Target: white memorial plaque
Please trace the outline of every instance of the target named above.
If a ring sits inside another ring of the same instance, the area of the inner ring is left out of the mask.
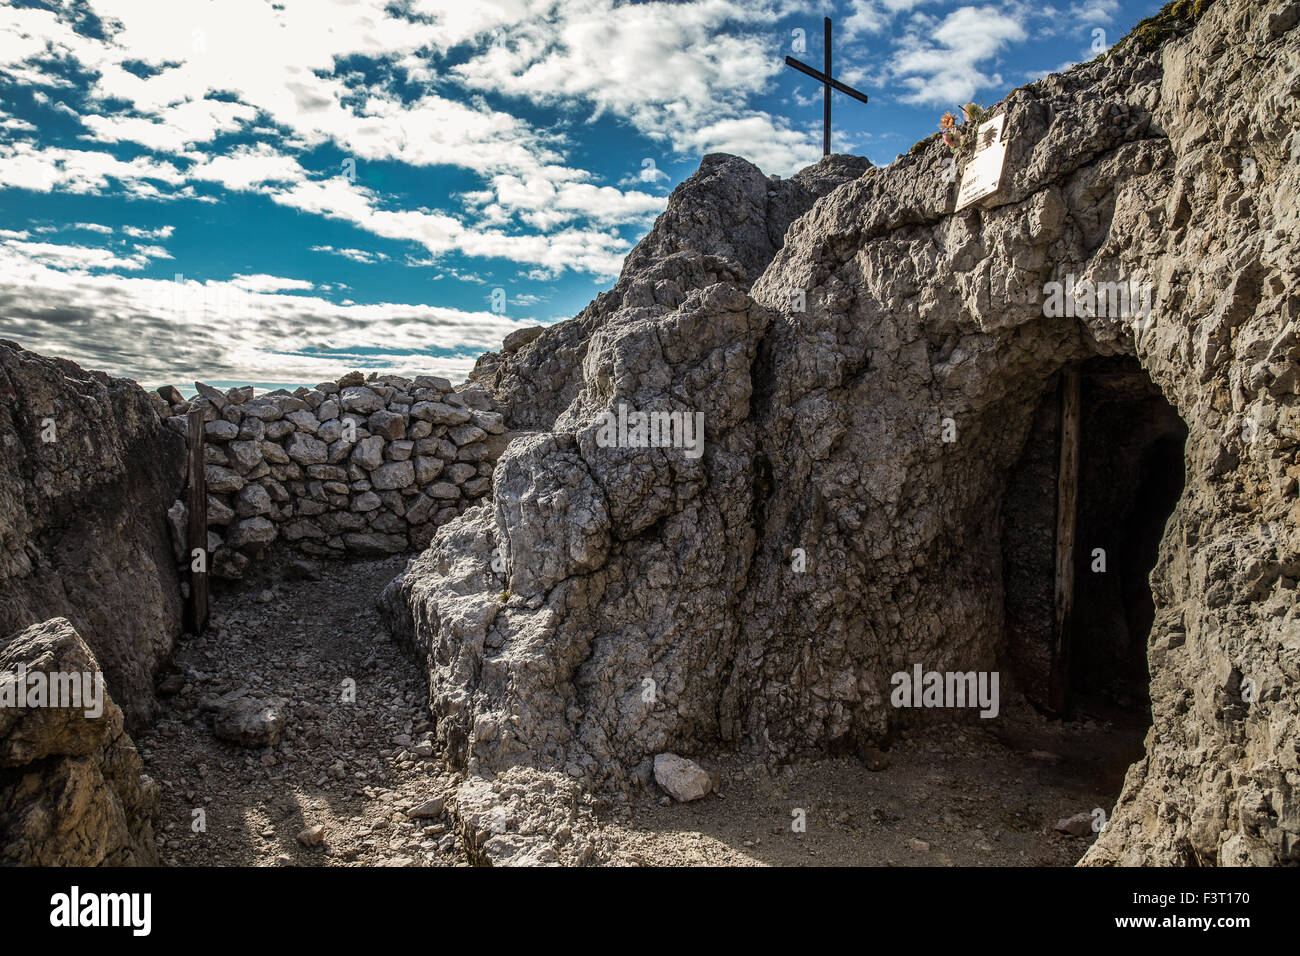
[[[1006,143],[1001,135],[1006,114],[1000,114],[979,125],[974,153],[963,172],[955,211],[959,211],[977,200],[996,192],[999,187],[1006,151]]]

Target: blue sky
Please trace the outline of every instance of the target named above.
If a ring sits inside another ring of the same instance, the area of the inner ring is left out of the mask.
[[[613,281],[624,257],[706,152],[742,154],[768,173],[788,175],[821,156],[821,87],[783,65],[787,53],[820,66],[822,16],[835,18],[835,74],[870,95],[869,105],[835,96],[834,148],[886,164],[936,128],[941,113],[971,99],[989,105],[1018,85],[1093,56],[1161,6],[1158,0],[957,3],[934,0],[698,0],[658,2],[494,0],[72,0],[0,4],[0,338],[152,385],[194,381],[311,384],[356,368],[465,376],[475,357],[518,327],[567,319]]]

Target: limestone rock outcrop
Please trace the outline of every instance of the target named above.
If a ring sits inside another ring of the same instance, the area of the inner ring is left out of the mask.
[[[136,383],[83,369],[71,362],[44,357],[0,340],[0,634],[57,617],[68,618],[101,662],[110,689],[134,728],[146,722],[152,709],[154,673],[170,654],[181,625],[181,590],[165,513],[185,484],[184,441],[165,428],[146,394]]]
[[[1153,725],[1109,822],[1084,862],[1167,865],[1300,863],[1300,460],[1300,142],[1300,38],[1296,3],[1219,0],[1157,47],[1126,42],[1101,59],[1017,89],[1004,100],[1009,150],[999,192],[957,213],[947,148],[936,138],[885,169],[866,169],[824,195],[775,242],[770,233],[734,230],[735,205],[757,189],[745,163],[713,157],[679,193],[711,208],[671,210],[630,258],[618,291],[486,369],[512,423],[541,430],[509,445],[495,468],[493,500],[448,523],[380,600],[389,625],[425,658],[439,740],[467,772],[483,779],[525,765],[599,788],[649,782],[653,755],[743,749],[783,760],[883,741],[900,716],[889,704],[890,674],[902,670],[993,671],[1002,652],[1001,499],[1043,393],[1062,369],[1098,356],[1132,356],[1186,423],[1185,488],[1167,525],[1151,580],[1156,612],[1148,643]],[[1109,283],[1108,301],[1055,312],[1050,287]],[[626,426],[632,412],[662,415],[658,439]],[[693,454],[682,428],[702,414],[702,455]]]
[[[144,774],[141,761],[124,727],[123,712],[103,688],[102,674],[94,655],[66,618],[55,618],[9,636],[0,647],[0,698],[11,705],[0,707],[0,865],[75,866],[158,865],[152,827],[158,800],[156,785]],[[19,694],[28,707],[13,706],[9,696]],[[98,679],[101,691],[91,690]],[[45,689],[36,697],[38,683]],[[77,697],[68,693],[75,685]]]
[[[789,178],[768,177],[745,159],[724,154],[704,156],[699,172],[676,188],[650,233],[629,253],[616,285],[600,295],[571,321],[539,329],[522,329],[507,338],[500,353],[488,353],[479,358],[471,378],[490,387],[513,429],[548,428],[575,397],[582,384],[581,369],[591,336],[601,327],[639,315],[659,314],[679,307],[688,292],[722,281],[747,289],[780,249],[790,223],[809,209],[816,200],[872,167],[866,158],[835,154]]]

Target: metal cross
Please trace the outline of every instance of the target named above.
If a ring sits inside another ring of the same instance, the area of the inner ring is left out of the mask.
[[[785,58],[786,64],[810,76],[824,85],[824,121],[823,156],[830,156],[831,128],[831,94],[832,88],[848,95],[864,103],[868,102],[868,96],[832,78],[832,22],[830,18],[824,18],[824,73],[789,56]]]

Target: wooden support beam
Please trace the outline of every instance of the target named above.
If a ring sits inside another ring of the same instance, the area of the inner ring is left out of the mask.
[[[1057,510],[1055,591],[1055,629],[1052,658],[1049,707],[1058,715],[1066,717],[1070,708],[1070,644],[1073,616],[1080,437],[1081,384],[1079,369],[1075,366],[1062,371],[1060,393],[1060,441]]]
[[[188,414],[188,528],[189,596],[187,606],[187,625],[192,634],[201,634],[206,627],[209,613],[209,566],[211,558],[207,550],[207,521],[204,446],[204,414],[202,409],[192,409]]]

